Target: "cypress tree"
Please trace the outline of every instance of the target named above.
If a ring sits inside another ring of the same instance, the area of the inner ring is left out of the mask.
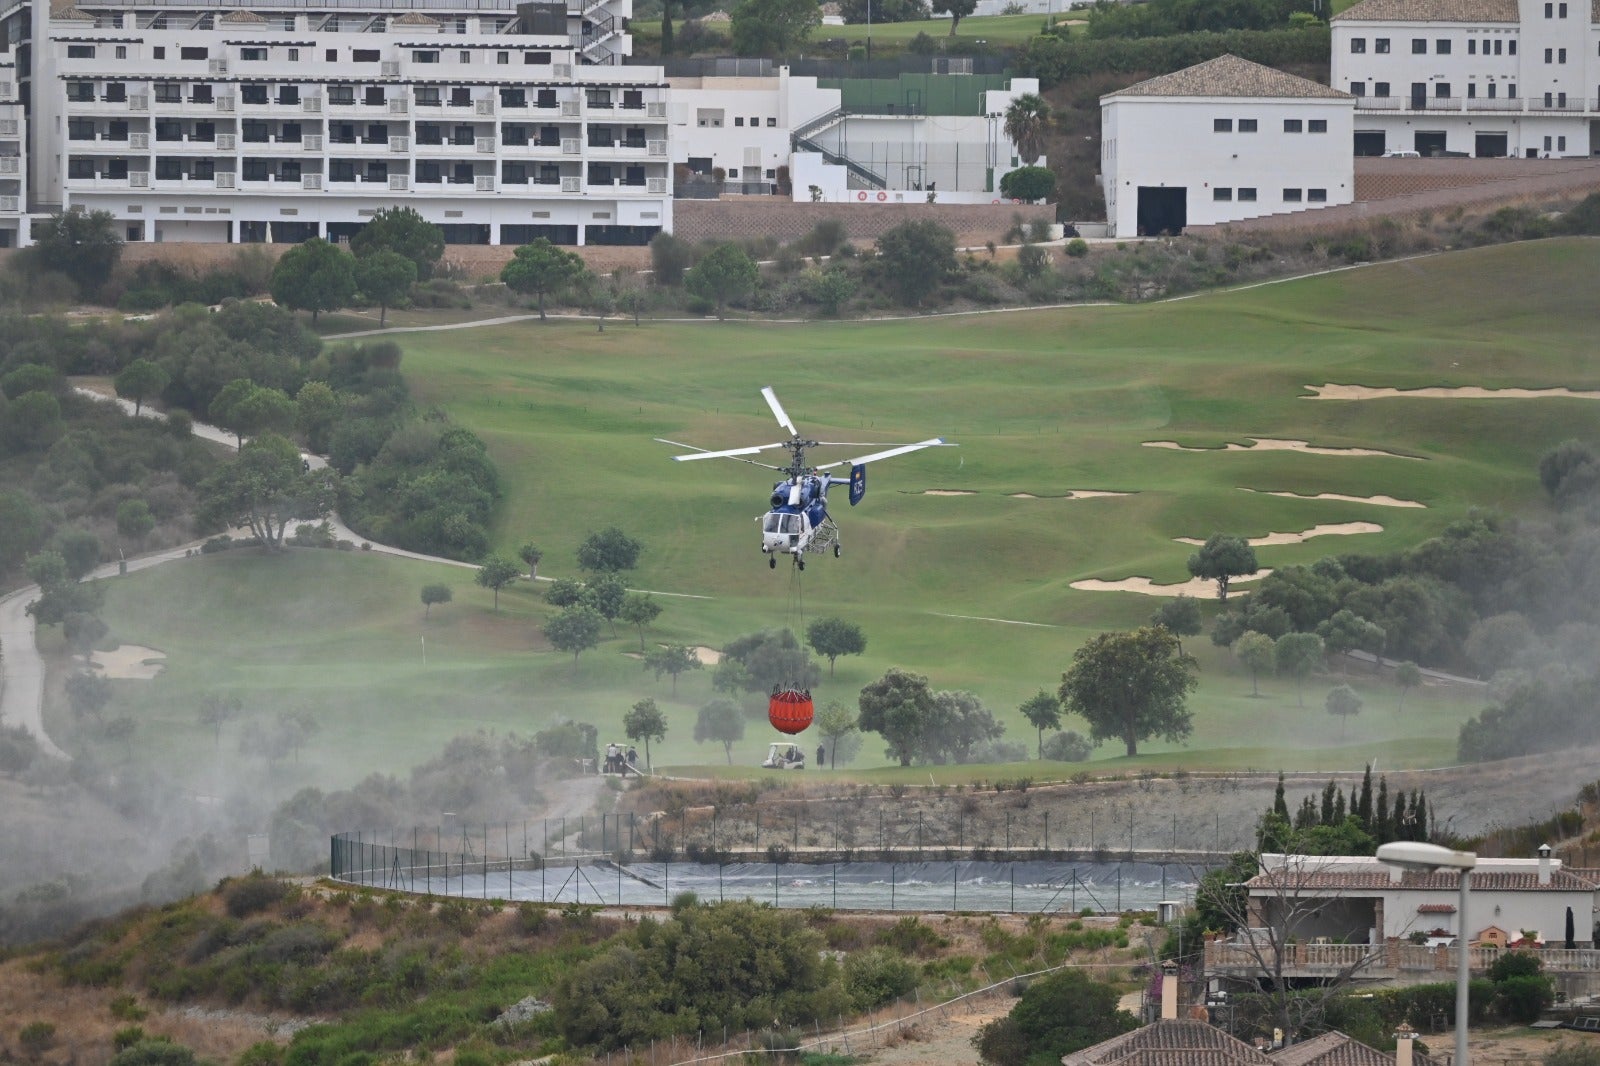
[[[1295,830],[1303,830],[1315,827],[1318,823],[1315,801],[1309,795],[1304,798],[1301,806],[1295,816],[1294,826]]]
[[[1328,826],[1334,824],[1334,797],[1336,789],[1336,783],[1330,780],[1325,787],[1322,793],[1320,812],[1320,825]]]
[[[1398,789],[1391,817],[1390,840],[1401,841],[1408,839],[1405,832],[1407,823],[1406,812],[1406,792],[1402,789]]]
[[[1392,838],[1390,835],[1389,806],[1386,778],[1380,778],[1375,810],[1371,831],[1378,844],[1388,843]]]
[[[1367,763],[1365,769],[1355,813],[1359,819],[1363,827],[1370,832],[1373,813],[1372,804],[1372,791],[1371,764]]]
[[[1425,794],[1419,792],[1413,806],[1412,815],[1415,826],[1415,840],[1422,841],[1427,841],[1431,835],[1428,822],[1428,812],[1426,803]]]
[[[1345,795],[1341,789],[1336,794],[1334,816],[1334,825],[1341,825],[1345,822],[1346,816],[1346,800]]]
[[[1277,780],[1274,799],[1273,812],[1287,821],[1290,816],[1286,802],[1284,774],[1281,770]]]

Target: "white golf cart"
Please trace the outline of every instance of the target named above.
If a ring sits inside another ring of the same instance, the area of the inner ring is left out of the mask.
[[[804,769],[806,764],[805,754],[801,747],[793,743],[775,742],[770,744],[767,757],[761,767],[771,769],[796,770]]]

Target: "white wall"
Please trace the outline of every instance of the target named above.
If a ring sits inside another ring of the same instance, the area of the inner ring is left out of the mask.
[[[1109,97],[1102,105],[1102,171],[1112,236],[1136,236],[1140,186],[1186,188],[1187,225],[1204,225],[1353,202],[1353,108],[1350,100],[1138,97]],[[1326,122],[1326,133],[1285,133],[1284,120],[1297,120],[1306,132],[1312,120]],[[1215,120],[1230,120],[1233,132],[1215,132]],[[1254,201],[1237,199],[1239,189],[1255,189]],[[1285,189],[1301,189],[1300,203],[1285,198]],[[1256,132],[1240,132],[1240,121],[1255,121]],[[1232,191],[1230,200],[1214,199],[1218,188]],[[1311,201],[1311,190],[1324,190],[1325,201]]]
[[[686,163],[691,158],[710,158],[713,166],[725,169],[730,180],[774,180],[765,174],[789,163],[792,129],[839,107],[839,91],[818,89],[815,78],[791,78],[785,68],[778,76],[762,78],[670,78],[671,156],[673,164]],[[755,178],[747,177],[746,168],[754,166],[759,172]],[[722,125],[713,125],[718,114]]]

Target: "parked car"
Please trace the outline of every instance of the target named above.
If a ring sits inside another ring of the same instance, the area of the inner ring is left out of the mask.
[[[1421,153],[1415,150],[1396,149],[1383,152],[1383,158],[1421,158]]]

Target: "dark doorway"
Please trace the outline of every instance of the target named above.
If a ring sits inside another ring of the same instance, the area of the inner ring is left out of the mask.
[[[273,243],[300,243],[318,236],[318,222],[292,222],[275,220],[270,223],[271,229],[271,239]]]
[[[527,244],[540,237],[547,238],[552,244],[573,246],[577,244],[577,226],[540,224],[530,225],[506,224],[501,227],[501,243],[505,245],[520,245]]]
[[[364,227],[366,223],[328,222],[327,227],[327,240],[331,243],[347,243]]]
[[[641,246],[648,245],[652,237],[661,230],[659,226],[591,225],[586,228],[585,237],[586,243],[592,245],[610,245]]]
[[[445,243],[451,245],[486,245],[490,243],[490,227],[486,224],[445,224],[440,226]]]
[[[1138,187],[1138,235],[1151,236],[1166,234],[1180,235],[1186,225],[1186,187]]]
[[[1359,157],[1381,157],[1386,149],[1386,139],[1384,131],[1356,131],[1354,135],[1354,154]]]
[[[1410,102],[1412,110],[1425,110],[1427,105],[1427,83],[1411,83]]]
[[[1426,157],[1443,155],[1446,149],[1446,134],[1442,131],[1417,131],[1414,135],[1414,148],[1421,156]]]
[[[1505,157],[1508,153],[1508,135],[1504,133],[1477,133],[1475,137],[1475,156],[1482,158],[1496,158]]]

